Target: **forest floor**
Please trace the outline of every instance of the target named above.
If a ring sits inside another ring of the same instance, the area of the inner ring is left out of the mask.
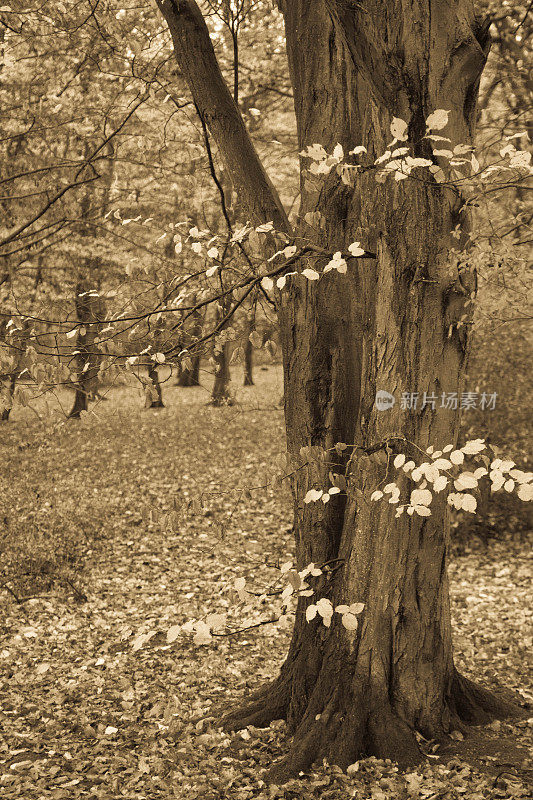
[[[283,450],[282,385],[280,368],[256,369],[256,387],[239,388],[235,407],[206,407],[207,390],[164,387],[166,409],[143,411],[141,398],[131,388],[111,389],[109,397],[80,421],[41,422],[30,409],[20,409],[0,430],[1,487],[0,587],[0,797],[4,800],[92,798],[100,800],[307,798],[376,800],[522,798],[531,790],[533,718],[491,723],[462,740],[460,734],[418,769],[402,775],[392,763],[365,758],[348,775],[325,764],[281,788],[262,784],[262,770],[287,748],[283,722],[264,730],[250,728],[227,736],[200,719],[277,673],[290,633],[271,624],[197,645],[188,634],[166,637],[171,626],[226,609],[229,587],[241,576],[259,588],[272,579],[274,570],[264,563],[284,563],[291,551],[289,499],[283,490],[253,491],[239,502],[231,489],[267,483],[270,460]],[[503,685],[521,696],[524,706],[533,699],[526,668],[532,649],[530,551],[525,543],[504,540],[483,545],[478,541],[451,562],[452,611],[457,661],[462,672],[489,686]],[[177,506],[203,493],[203,501],[194,503],[193,513],[178,517]],[[248,610],[237,623],[244,627],[269,611]]]

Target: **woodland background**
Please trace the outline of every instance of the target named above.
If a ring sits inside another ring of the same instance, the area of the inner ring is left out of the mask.
[[[214,341],[210,335],[224,314],[223,304],[209,304],[185,320],[181,307],[201,302],[204,283],[182,290],[183,277],[211,266],[205,247],[196,253],[194,230],[222,233],[239,217],[239,205],[173,62],[168,33],[154,4],[105,2],[45,3],[13,3],[0,7],[0,388],[2,473],[0,555],[0,787],[5,798],[225,797],[502,798],[527,796],[530,771],[531,719],[495,724],[466,752],[436,758],[418,771],[401,776],[392,764],[368,758],[351,777],[327,766],[278,790],[261,785],[261,771],[283,748],[283,724],[225,735],[198,721],[215,705],[274,673],[287,645],[287,632],[268,625],[219,639],[208,649],[181,639],[169,643],[161,630],[219,608],[223,590],[245,571],[261,586],[291,554],[289,497],[284,488],[248,489],[269,484],[277,455],[283,451],[282,378],[274,310],[264,294],[242,308]],[[526,470],[531,463],[530,330],[531,183],[525,180],[477,198],[474,258],[480,289],[467,382],[470,391],[497,393],[496,409],[464,412],[462,438],[483,437]],[[530,508],[503,491],[483,498],[477,516],[457,512],[453,522],[452,592],[456,647],[464,670],[474,669],[488,686],[501,682],[531,700],[525,667],[531,646],[530,587]],[[218,57],[259,152],[290,214],[298,210],[298,151],[280,15],[268,1],[210,2],[204,5]],[[533,138],[531,111],[531,7],[522,2],[485,3],[494,42],[482,85],[476,153],[487,164],[509,140],[527,151]],[[176,355],[205,335],[198,361],[156,356],[172,347]],[[268,603],[242,615],[245,629],[264,618]],[[253,385],[244,386],[243,364],[253,359]],[[134,646],[139,635],[152,633],[142,648]],[[196,365],[200,386],[190,379]]]

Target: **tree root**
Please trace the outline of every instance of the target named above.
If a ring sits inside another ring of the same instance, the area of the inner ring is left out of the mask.
[[[345,769],[361,757],[373,755],[382,759],[389,758],[396,761],[403,767],[411,767],[423,761],[423,756],[418,746],[414,731],[385,705],[366,713],[361,703],[352,706],[348,714],[343,708],[340,692],[336,692],[326,705],[322,712],[312,715],[312,703],[294,736],[288,754],[266,771],[265,780],[270,783],[282,784],[309,768],[317,759],[322,758]]]
[[[275,720],[286,719],[290,692],[288,684],[279,677],[274,681],[262,687],[248,698],[239,706],[223,714],[219,719],[216,725],[227,730],[240,730],[250,725],[257,727],[266,727]]]
[[[521,715],[521,710],[513,703],[503,699],[492,692],[478,685],[455,671],[452,687],[452,703],[459,719],[468,725],[476,725],[485,724],[496,718],[502,719]]]
[[[264,777],[268,783],[282,784],[309,769],[316,760],[324,758],[344,769],[359,758],[367,756],[393,760],[403,767],[411,767],[421,762],[424,757],[418,745],[415,729],[396,713],[388,700],[369,700],[373,694],[370,688],[355,694],[340,684],[332,688],[319,679],[309,698],[304,715],[297,723],[288,753],[268,770]],[[228,730],[239,730],[249,725],[264,727],[277,719],[287,719],[290,715],[293,688],[290,674],[282,675],[253,694],[240,706],[225,713],[217,724]],[[496,696],[456,673],[453,680],[449,706],[453,724],[466,731],[466,726],[485,723],[496,717],[506,717],[521,713],[518,707]]]

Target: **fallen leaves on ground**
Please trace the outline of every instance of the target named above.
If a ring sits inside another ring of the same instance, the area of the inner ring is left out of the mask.
[[[291,553],[289,500],[280,489],[254,492],[238,503],[230,488],[264,484],[271,460],[283,449],[283,414],[275,407],[282,390],[279,368],[257,373],[258,386],[241,391],[238,406],[217,409],[206,406],[202,389],[165,389],[167,408],[154,412],[141,410],[139,399],[128,390],[112,391],[112,400],[81,421],[61,424],[51,433],[28,417],[3,428],[2,457],[11,480],[3,489],[5,503],[16,500],[17,527],[44,525],[51,537],[59,524],[76,526],[81,519],[94,528],[86,537],[84,569],[75,576],[87,596],[86,603],[54,591],[19,605],[5,591],[0,597],[3,608],[0,636],[0,795],[3,800],[57,800],[79,798],[145,800],[245,798],[307,798],[391,800],[397,798],[489,800],[526,797],[531,764],[495,745],[478,770],[457,757],[445,763],[432,759],[418,770],[402,775],[392,763],[365,758],[345,772],[326,765],[282,787],[264,786],[261,772],[286,750],[285,727],[280,721],[261,731],[252,727],[229,735],[213,728],[209,719],[224,702],[239,697],[276,673],[288,643],[289,632],[268,625],[230,637],[215,637],[206,647],[194,645],[190,636],[167,637],[168,628],[225,609],[228,587],[244,574],[259,584],[270,576],[264,561],[283,563]],[[507,542],[455,558],[451,568],[454,627],[459,668],[490,686],[500,682],[531,700],[525,674],[526,659],[531,650],[531,618],[527,616],[531,572],[524,544]],[[493,723],[487,730],[487,740],[513,741],[521,749],[532,745],[533,720]],[[176,520],[171,514],[178,496],[184,503],[204,492],[203,507]],[[132,645],[143,634],[142,647]]]

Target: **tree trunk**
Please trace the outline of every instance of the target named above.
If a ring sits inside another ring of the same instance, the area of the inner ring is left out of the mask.
[[[98,319],[100,308],[100,302],[85,281],[79,281],[76,286],[75,304],[77,316],[80,326],[76,335],[76,357],[77,379],[73,406],[68,416],[71,419],[78,419],[83,411],[87,411],[89,399],[96,393],[99,357],[95,341],[97,337],[99,324]]]
[[[349,259],[347,275],[328,274],[314,284],[296,276],[283,292],[280,319],[285,381],[285,414],[289,453],[298,460],[301,447],[318,446],[328,453],[328,462],[297,473],[293,481],[297,566],[334,562],[335,568],[316,582],[316,597],[299,599],[290,651],[277,679],[222,719],[227,727],[259,726],[285,717],[294,736],[288,755],[270,770],[269,778],[279,784],[323,757],[344,767],[365,754],[412,764],[422,758],[414,732],[436,739],[465,723],[476,723],[511,709],[458,674],[453,661],[446,560],[449,529],[446,498],[435,494],[430,517],[395,516],[395,505],[368,502],[373,490],[397,476],[388,466],[392,453],[424,454],[429,444],[440,450],[457,439],[458,412],[421,403],[422,397],[462,390],[466,358],[466,325],[457,326],[475,289],[475,277],[465,271],[450,277],[449,249],[457,244],[450,234],[459,223],[465,236],[470,223],[457,190],[438,184],[426,170],[408,180],[377,182],[372,168],[358,175],[353,186],[344,185],[334,170],[315,191],[302,174],[300,218],[296,241],[311,240],[332,254],[359,240],[377,259]],[[283,7],[300,149],[319,142],[330,154],[339,142],[346,153],[357,144],[366,146],[370,164],[388,148],[392,116],[407,120],[416,155],[437,161],[425,136],[425,119],[436,109],[451,110],[446,132],[454,145],[472,142],[477,90],[487,51],[486,30],[476,23],[470,1],[407,3],[371,0],[362,5],[340,0],[315,0],[311,14],[308,0],[284,0]],[[206,87],[212,66],[204,37],[201,63],[190,35],[188,55],[183,55],[178,33],[186,18],[200,26],[194,3],[170,1],[159,4],[170,26],[180,67],[231,171],[238,139],[227,140],[239,123]],[[304,618],[307,605],[322,596],[337,604],[365,603],[358,630],[348,632],[335,616],[330,627]],[[308,488],[326,488],[329,471],[348,474],[347,496],[335,495],[328,504],[302,502]],[[254,163],[246,161],[247,176],[237,169],[231,174],[241,198],[253,190]],[[255,199],[247,208],[254,223],[271,219],[276,203]],[[397,403],[386,412],[373,405],[378,390],[390,391]],[[323,215],[324,226],[319,232],[303,223],[306,213],[318,211]],[[419,393],[418,408],[400,410],[401,392]],[[398,479],[404,494],[414,488],[406,475]],[[304,264],[321,271],[328,258]],[[340,456],[332,449],[340,441],[350,445]]]
[[[229,365],[229,344],[225,343],[216,349],[213,355],[215,363],[215,379],[209,404],[215,406],[232,405],[233,402],[229,388],[230,378],[231,380]]]
[[[253,376],[253,345],[248,339],[245,344],[244,353],[244,377],[243,386],[250,386],[254,385]]]
[[[180,369],[176,385],[184,388],[188,388],[200,385],[199,376],[201,355],[193,355],[191,358],[191,368],[187,367]],[[196,310],[192,316],[192,323],[190,331],[185,332],[181,344],[182,348],[187,348],[201,337],[203,322],[202,314],[200,310]],[[196,301],[196,296],[194,295],[191,300],[192,306]]]
[[[8,376],[7,384],[4,391],[4,395],[7,399],[9,405],[4,405],[0,417],[0,421],[5,422],[9,421],[10,414],[12,407],[16,385],[17,379],[19,374],[18,370],[13,370]]]
[[[148,377],[151,383],[146,388],[145,408],[163,408],[164,404],[162,394],[162,388],[160,383],[157,365],[153,361],[149,361],[148,366]]]

